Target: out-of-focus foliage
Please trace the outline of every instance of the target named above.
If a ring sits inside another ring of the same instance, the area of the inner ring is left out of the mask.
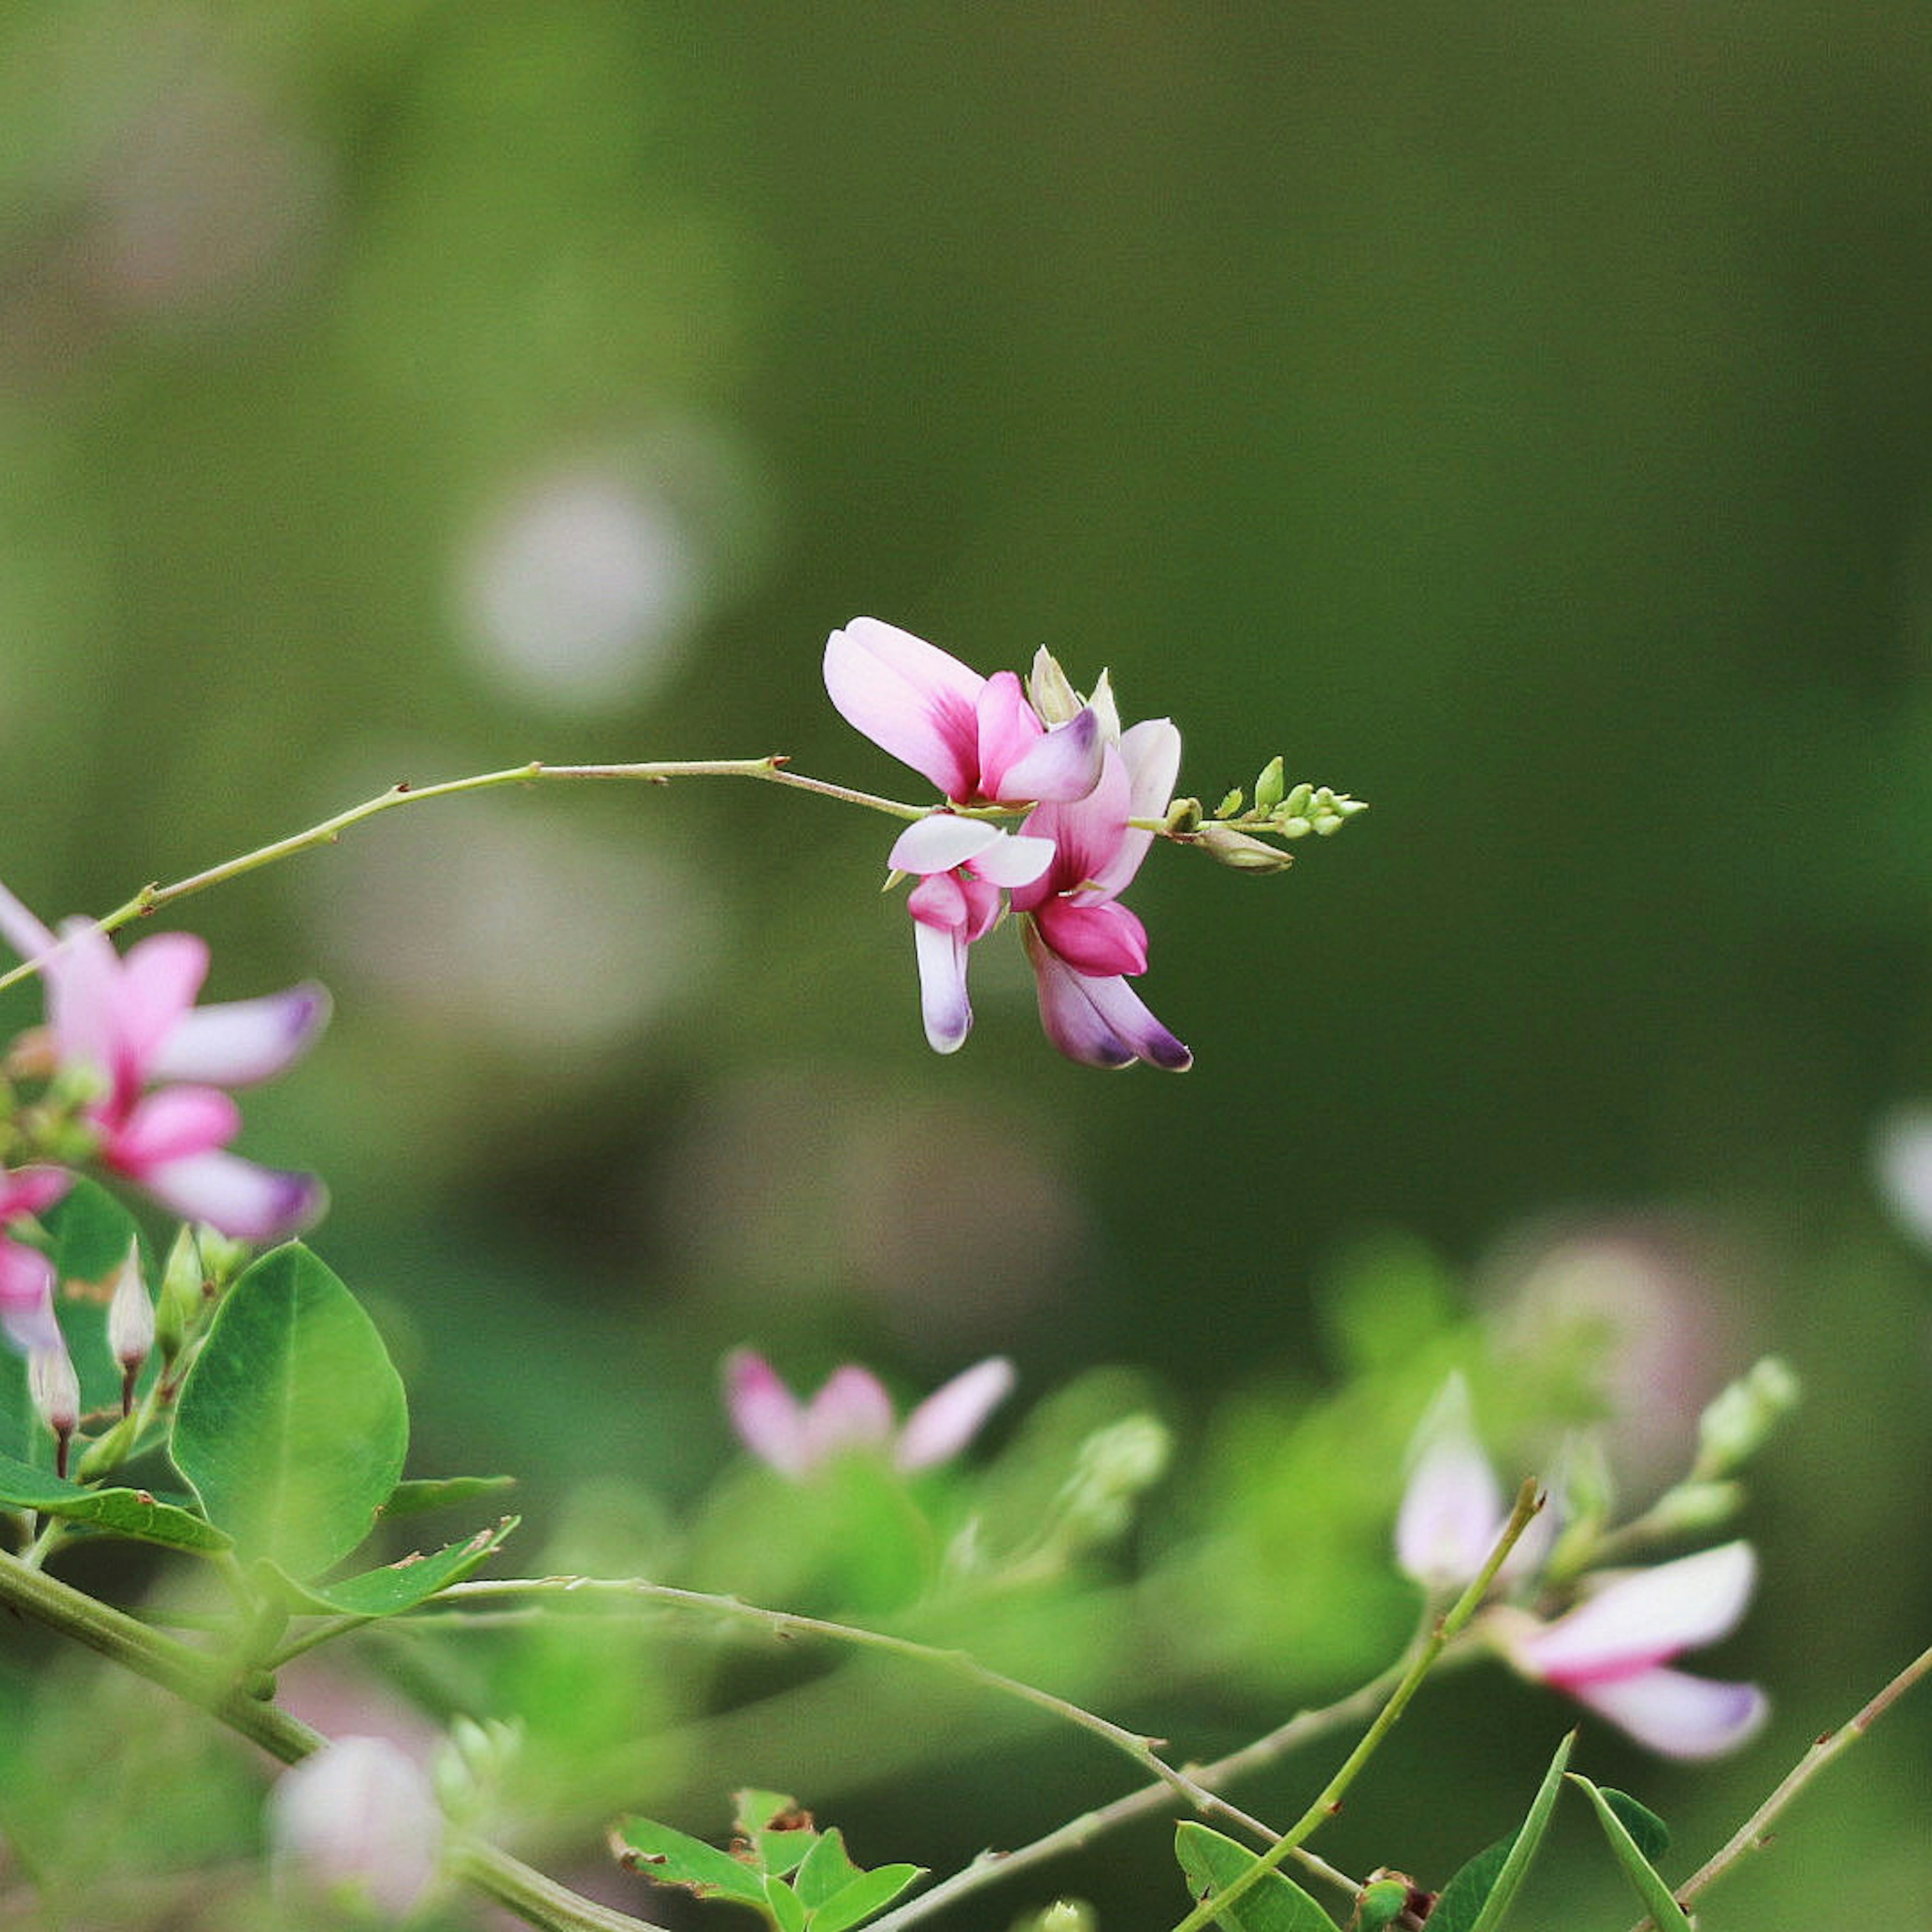
[[[709,1519],[672,1530],[732,1452],[716,1399],[716,1363],[752,1340],[802,1378],[849,1354],[896,1365],[909,1388],[997,1347],[1034,1399],[1096,1360],[1157,1375],[1178,1469],[1149,1530],[1155,1661],[1114,1675],[1123,1624],[1103,1592],[1067,1595],[1015,1656],[1096,1696],[1132,1684],[1204,1754],[1400,1640],[1406,1607],[1382,1556],[1402,1442],[1480,1319],[1500,1339],[1484,1414],[1526,1444],[1574,1412],[1591,1348],[1607,1346],[1615,1452],[1630,1492],[1668,1480],[1669,1448],[1726,1375],[1769,1347],[1789,1355],[1811,1399],[1759,1477],[1766,1584],[1738,1650],[1777,1692],[1767,1739],[1733,1768],[1616,1780],[1664,1798],[1687,1848],[1726,1832],[1802,1744],[1923,1642],[1930,1562],[1918,1534],[1928,1370],[1925,1265],[1881,1224],[1868,1193],[1870,1123],[1932,1082],[1932,50],[1918,9],[866,6],[17,0],[0,17],[0,877],[50,915],[116,902],[321,817],[399,779],[547,759],[787,752],[805,770],[890,784],[824,702],[816,667],[825,632],[862,610],[993,668],[1051,644],[1078,681],[1109,666],[1131,716],[1172,714],[1186,741],[1181,785],[1213,800],[1276,750],[1375,808],[1336,844],[1250,883],[1178,852],[1156,852],[1136,885],[1153,938],[1150,998],[1196,1050],[1186,1080],[1100,1080],[1041,1044],[1023,966],[976,961],[979,1027],[944,1064],[920,1044],[904,914],[876,893],[886,840],[878,825],[749,787],[627,789],[432,804],[207,898],[181,916],[219,940],[220,995],[314,971],[338,999],[335,1030],[299,1078],[250,1107],[250,1151],[327,1172],[336,1197],[316,1246],[374,1303],[413,1397],[418,1472],[506,1468],[525,1477],[532,1546],[614,1534],[603,1497],[632,1497],[635,1552],[736,1587]],[[830,1795],[865,1857],[944,1866],[1114,1787],[1084,1759],[867,1754],[839,1676],[788,1691],[767,1727],[748,1682],[733,1746],[753,1782]],[[521,1672],[529,1762],[630,1766],[716,1810],[664,1663],[637,1634],[506,1634],[441,1700],[494,1696]],[[1449,1864],[1508,1823],[1549,1752],[1516,1702],[1446,1686],[1390,1748],[1389,1788],[1448,1785],[1410,1866]],[[1820,1798],[1780,1910],[1870,1914],[1906,1884],[1925,1719],[1908,1708]],[[1,1822],[21,1844],[80,1772],[40,1759],[28,1677],[0,1669]],[[870,1604],[904,1575],[842,1575],[835,1522],[787,1544],[818,1562],[771,1582]],[[1546,1366],[1532,1382],[1506,1366],[1521,1347]]]

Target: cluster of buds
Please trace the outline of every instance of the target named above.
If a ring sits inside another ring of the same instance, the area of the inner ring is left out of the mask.
[[[1560,1492],[1517,1541],[1492,1580],[1496,1596],[1473,1627],[1521,1675],[1564,1692],[1659,1754],[1688,1760],[1714,1756],[1744,1743],[1763,1722],[1768,1705],[1757,1685],[1709,1680],[1667,1667],[1680,1653],[1726,1636],[1742,1616],[1756,1582],[1756,1554],[1741,1540],[1643,1568],[1610,1570],[1588,1568],[1570,1582],[1562,1550],[1576,1540],[1555,1521],[1568,1499]],[[1467,1387],[1454,1376],[1424,1418],[1412,1448],[1412,1471],[1395,1529],[1396,1557],[1402,1571],[1435,1594],[1456,1592],[1481,1574],[1509,1516],[1499,1483],[1477,1438]],[[1724,1438],[1726,1468],[1756,1444],[1794,1395],[1787,1369],[1762,1365],[1712,1404],[1705,1436]],[[1552,1619],[1540,1614],[1540,1599],[1560,1577],[1574,1604]],[[1667,1513],[1642,1520],[1646,1534],[1684,1527]],[[1600,1557],[1616,1546],[1593,1524],[1588,1540]]]
[[[241,1122],[230,1091],[276,1075],[305,1051],[328,1018],[327,994],[313,984],[248,1001],[197,1005],[209,959],[205,942],[188,934],[164,934],[141,941],[122,957],[93,922],[71,919],[56,934],[0,886],[0,934],[40,976],[46,989],[46,1022],[14,1042],[4,1066],[10,1090],[30,1081],[40,1090],[30,1102],[10,1107],[0,1147],[0,1336],[27,1355],[37,1406],[55,1433],[62,1464],[79,1416],[76,1382],[54,1307],[54,1273],[39,1219],[66,1196],[78,1173],[91,1169],[129,1181],[214,1236],[255,1244],[284,1238],[320,1215],[326,1196],[314,1177],[266,1168],[227,1151]],[[155,1338],[155,1314],[132,1256],[118,1275],[110,1309],[110,1337],[124,1373],[125,1404]]]
[[[1292,842],[1312,835],[1326,838],[1339,831],[1350,818],[1366,808],[1366,802],[1303,781],[1290,784],[1286,778],[1283,760],[1277,755],[1264,768],[1255,782],[1252,806],[1244,790],[1238,788],[1225,794],[1210,816],[1198,799],[1184,797],[1172,800],[1163,822],[1166,836],[1199,846],[1218,861],[1236,870],[1262,874],[1285,870],[1293,863],[1293,855],[1274,841]]]

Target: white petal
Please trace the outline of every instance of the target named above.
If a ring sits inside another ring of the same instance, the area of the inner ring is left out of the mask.
[[[946,1054],[958,1049],[971,1028],[972,1016],[966,982],[968,946],[958,934],[914,921],[914,928],[920,982],[922,1016],[928,1042],[935,1052]]]
[[[1756,1562],[1749,1544],[1738,1541],[1623,1576],[1516,1646],[1517,1658],[1531,1673],[1574,1691],[1579,1684],[1632,1672],[1726,1635],[1741,1618],[1754,1584]]]
[[[1056,850],[1052,840],[1025,835],[1002,832],[996,842],[981,851],[972,861],[974,871],[992,884],[1006,888],[1028,885],[1042,877],[1053,862]]]
[[[984,853],[1005,836],[996,824],[945,812],[937,812],[911,823],[896,840],[888,856],[888,864],[893,871],[920,876],[950,871]]]
[[[1466,1382],[1460,1373],[1452,1375],[1422,1419],[1412,1444],[1412,1468],[1396,1521],[1395,1542],[1398,1564],[1406,1574],[1432,1588],[1449,1588],[1466,1585],[1480,1572],[1506,1520],[1501,1485],[1477,1439]]]
[[[329,1016],[329,996],[320,985],[308,982],[277,994],[248,1000],[210,1004],[188,1011],[172,1028],[144,1070],[150,1083],[179,1080],[222,1087],[248,1085],[278,1074],[302,1053],[319,1034]]]
[[[1652,1750],[1672,1757],[1700,1760],[1729,1751],[1744,1742],[1759,1728],[1768,1713],[1768,1702],[1763,1692],[1754,1684],[1714,1681],[1660,1667],[1612,1682],[1588,1684],[1574,1689],[1570,1694]]]

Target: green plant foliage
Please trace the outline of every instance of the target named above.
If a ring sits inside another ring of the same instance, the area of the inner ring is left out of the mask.
[[[223,1301],[182,1390],[172,1438],[174,1460],[214,1521],[231,1534],[244,1561],[264,1557],[296,1580],[310,1580],[362,1543],[398,1479],[408,1440],[406,1396],[378,1334],[344,1284],[306,1247],[291,1243],[261,1258],[242,1276]]]
[[[1583,1791],[1590,1801],[1604,1834],[1636,1895],[1660,1932],[1691,1932],[1691,1922],[1665,1881],[1655,1869],[1638,1837],[1640,1830],[1656,1851],[1668,1845],[1668,1832],[1654,1815],[1622,1793],[1604,1791],[1579,1774],[1569,1774],[1569,1781]]]
[[[471,1574],[503,1543],[520,1520],[511,1516],[464,1540],[448,1545],[432,1554],[414,1553],[394,1563],[322,1586],[303,1586],[284,1577],[282,1582],[292,1610],[380,1618],[407,1612]]]
[[[1271,1871],[1219,1917],[1217,1922],[1232,1932],[1332,1932],[1334,1922],[1315,1900],[1279,1871]],[[1177,1827],[1175,1851],[1192,1897],[1198,1902],[1225,1889],[1256,1864],[1256,1854],[1235,1841],[1194,1821],[1186,1820]]]
[[[123,1373],[108,1347],[105,1316],[113,1278],[138,1240],[138,1223],[118,1200],[99,1184],[82,1177],[41,1219],[52,1240],[50,1252],[58,1284],[54,1304],[79,1382],[83,1412],[118,1406]],[[158,1371],[152,1363],[146,1372],[148,1379]]]
[[[650,1820],[632,1816],[620,1821],[612,1837],[620,1862],[658,1884],[682,1887],[701,1896],[734,1899],[760,1910],[782,1932],[850,1932],[884,1910],[923,1874],[923,1868],[901,1862],[866,1870],[851,1860],[837,1827],[820,1832],[808,1814],[784,1794],[751,1788],[736,1794],[734,1845],[728,1852]]]
[[[1430,1917],[1432,1932],[1494,1932],[1501,1925],[1547,1830],[1576,1735],[1573,1731],[1562,1742],[1522,1826],[1511,1836],[1487,1848],[1460,1868],[1444,1888]]]
[[[389,1522],[494,1496],[515,1486],[517,1478],[507,1475],[405,1480],[398,1484],[381,1506],[382,1518]]]
[[[71,1483],[0,1453],[0,1507],[27,1510],[87,1526],[94,1530],[202,1554],[224,1551],[231,1546],[231,1538],[192,1511],[157,1498],[146,1490],[122,1487],[101,1490]]]

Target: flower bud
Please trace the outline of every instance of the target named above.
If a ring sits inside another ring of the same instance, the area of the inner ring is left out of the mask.
[[[1033,1922],[1034,1932],[1094,1932],[1097,1922],[1091,1908],[1082,1902],[1060,1898],[1043,1910]]]
[[[1760,1359],[1744,1376],[1723,1389],[1700,1416],[1698,1427],[1700,1447],[1692,1476],[1699,1480],[1715,1478],[1741,1466],[1761,1448],[1777,1424],[1796,1406],[1802,1391],[1796,1375],[1783,1359],[1771,1355]]]
[[[1049,728],[1072,720],[1083,707],[1082,700],[1057,660],[1043,646],[1037,652],[1026,681],[1028,698],[1034,711]]]
[[[1170,836],[1190,836],[1199,828],[1204,815],[1202,804],[1197,798],[1180,797],[1171,801],[1164,821],[1164,829]]]
[[[1269,843],[1224,825],[1210,823],[1202,827],[1195,842],[1208,850],[1217,862],[1238,871],[1258,874],[1278,872],[1290,867],[1294,862],[1292,855]]]
[[[80,1396],[77,1376],[63,1339],[50,1344],[32,1348],[28,1357],[28,1376],[30,1398],[38,1414],[64,1445],[79,1424]]]
[[[165,1264],[155,1315],[156,1340],[164,1360],[172,1361],[201,1316],[205,1295],[206,1267],[195,1228],[184,1225],[178,1232]]]
[[[1273,758],[1258,776],[1254,789],[1255,809],[1264,814],[1273,811],[1282,802],[1286,786],[1282,759],[1279,755]]]
[[[1744,1499],[1743,1486],[1733,1480],[1686,1480],[1670,1489],[1646,1514],[1645,1522],[1661,1534],[1699,1533],[1717,1526],[1734,1516]]]
[[[277,1879],[287,1889],[402,1918],[422,1900],[437,1872],[443,1829],[442,1817],[422,1772],[400,1748],[385,1738],[350,1736],[333,1742],[281,1775],[268,1802],[268,1834]]]
[[[107,1316],[107,1339],[115,1359],[125,1370],[137,1370],[154,1348],[156,1330],[155,1312],[142,1276],[138,1240],[131,1241],[128,1256],[116,1272]]]

